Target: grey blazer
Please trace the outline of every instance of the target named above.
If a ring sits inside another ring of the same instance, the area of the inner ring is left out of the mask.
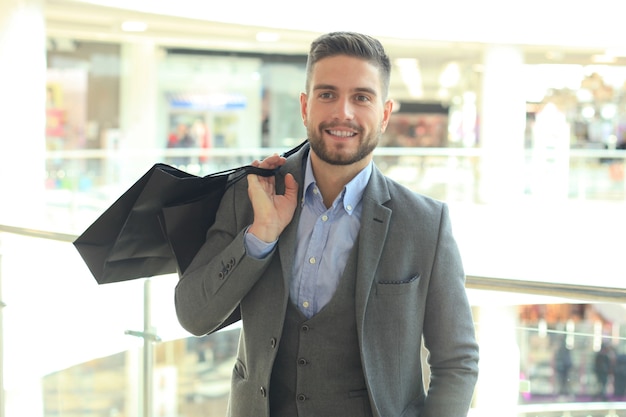
[[[460,255],[452,233],[447,207],[444,203],[416,194],[387,178],[376,167],[364,192],[356,280],[356,321],[364,374],[374,415],[378,417],[459,417],[467,415],[478,373],[478,350],[471,313],[464,286],[465,277]],[[292,221],[282,234],[274,251],[264,259],[258,260],[246,255],[243,230],[252,222],[253,216],[245,179],[232,187],[223,198],[214,226],[207,232],[207,240],[177,285],[175,293],[176,312],[181,325],[194,335],[204,335],[216,329],[235,312],[241,312],[242,329],[237,358],[233,373],[229,407],[230,417],[269,417],[269,386],[273,363],[280,341],[289,295],[288,279],[293,266],[296,232],[300,211],[299,205]],[[276,178],[277,193],[283,193],[285,172],[292,173],[300,185],[303,180],[303,164],[309,145],[288,159]],[[429,351],[430,383],[426,394],[422,375],[421,340]]]

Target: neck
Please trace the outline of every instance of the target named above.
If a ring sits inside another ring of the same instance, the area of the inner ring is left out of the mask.
[[[330,164],[318,158],[314,152],[311,152],[311,159],[312,167],[316,182],[322,196],[325,206],[329,208],[348,183],[370,162],[371,156],[363,159],[357,163],[346,165],[338,165]]]

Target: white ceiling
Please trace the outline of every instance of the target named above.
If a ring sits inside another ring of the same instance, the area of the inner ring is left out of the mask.
[[[166,47],[287,54],[306,54],[311,41],[321,33],[332,30],[357,30],[377,36],[384,44],[391,58],[418,58],[423,80],[425,100],[437,100],[438,79],[446,64],[456,61],[468,80],[473,80],[471,72],[479,70],[484,46],[489,43],[504,43],[518,45],[524,52],[526,63],[565,63],[590,64],[594,55],[624,46],[620,32],[621,9],[626,9],[626,2],[614,0],[595,0],[591,7],[587,1],[529,0],[515,4],[500,0],[406,2],[401,0],[372,3],[357,1],[318,0],[312,4],[282,0],[245,0],[216,2],[203,0],[45,0],[45,13],[48,36],[62,39],[78,39],[111,42],[149,40]],[[121,23],[126,20],[139,20],[148,24],[146,32],[130,34],[121,31]],[[392,97],[407,100],[409,95],[396,70],[391,82]],[[275,31],[280,37],[279,42],[261,43],[256,40],[257,32]],[[615,63],[626,65],[626,57],[619,57]]]

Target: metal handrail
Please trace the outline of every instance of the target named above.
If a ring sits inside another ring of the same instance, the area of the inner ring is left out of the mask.
[[[467,276],[466,281],[466,287],[471,289],[495,291],[514,293],[540,295],[586,301],[601,302],[625,303],[626,299],[626,288],[593,286],[585,285],[535,281],[504,278],[473,276]]]
[[[139,156],[145,157],[208,156],[213,158],[228,157],[244,157],[252,159],[265,155],[284,152],[285,147],[267,148],[258,147],[240,148],[224,148],[216,147],[209,150],[198,148],[151,148],[115,150],[101,149],[83,149],[46,151],[46,159],[50,160],[59,159],[71,159],[75,160],[88,159],[104,159],[114,157],[120,157],[129,158]],[[376,148],[374,152],[374,156],[430,156],[453,157],[480,157],[486,151],[482,148],[428,147],[389,147],[381,146]],[[599,158],[626,159],[626,149],[603,149],[569,148],[565,150],[557,149],[527,149],[523,151],[528,155],[532,155],[540,151],[548,156],[557,155],[572,158]]]
[[[75,235],[55,232],[35,229],[22,227],[12,226],[8,225],[0,224],[0,232],[4,232],[14,234],[30,237],[47,239],[65,242],[72,242],[76,240],[77,236]]]

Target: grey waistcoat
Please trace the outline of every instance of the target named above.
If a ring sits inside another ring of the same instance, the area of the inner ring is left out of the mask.
[[[308,320],[291,301],[288,305],[283,332],[270,383],[270,404],[272,417],[368,417],[372,415],[362,368],[356,330],[354,297],[355,285],[351,277],[355,277],[356,261],[356,244],[349,258],[346,267],[333,298],[320,312]]]

